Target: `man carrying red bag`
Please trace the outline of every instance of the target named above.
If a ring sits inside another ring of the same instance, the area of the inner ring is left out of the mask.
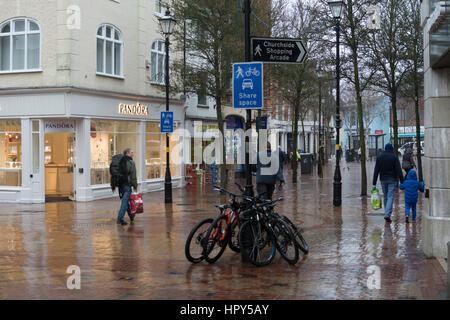
[[[126,210],[130,218],[131,223],[133,223],[135,216],[131,209],[129,201],[132,194],[132,187],[137,193],[137,187],[136,168],[135,164],[133,160],[134,153],[132,149],[128,148],[123,151],[124,155],[120,161],[119,165],[120,171],[123,176],[123,178],[119,187],[119,194],[122,194],[122,199],[120,209],[118,215],[117,224],[126,225],[128,224],[124,220],[125,212]],[[141,199],[142,201],[142,194]]]

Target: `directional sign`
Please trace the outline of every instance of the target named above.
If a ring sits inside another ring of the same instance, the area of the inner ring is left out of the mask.
[[[263,64],[260,62],[253,62],[249,63],[237,63],[233,64],[233,108],[254,109],[258,109],[263,108]]]
[[[252,45],[252,61],[259,61],[267,63],[292,63],[296,64],[301,63],[304,61],[307,54],[306,49],[301,39],[266,38],[255,38],[257,37],[251,39]]]
[[[161,112],[160,128],[160,132],[163,133],[172,133],[173,131],[173,112],[169,111],[167,112]]]

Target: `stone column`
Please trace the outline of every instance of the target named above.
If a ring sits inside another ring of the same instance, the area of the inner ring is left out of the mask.
[[[424,172],[425,188],[429,190],[429,198],[425,200],[422,223],[423,251],[429,257],[445,258],[447,254],[447,243],[450,239],[450,113],[450,68],[435,69],[431,68],[430,61],[429,31],[430,23],[429,19],[430,13],[428,7],[430,1],[422,1],[422,26],[424,30],[424,80],[425,88],[424,101],[425,117],[424,121],[425,127],[425,143]]]

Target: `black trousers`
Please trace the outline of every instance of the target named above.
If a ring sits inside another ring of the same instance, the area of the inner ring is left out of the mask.
[[[260,197],[264,199],[268,199],[272,200],[272,196],[275,189],[275,184],[269,184],[261,183],[257,183],[256,189],[258,194],[258,197]]]

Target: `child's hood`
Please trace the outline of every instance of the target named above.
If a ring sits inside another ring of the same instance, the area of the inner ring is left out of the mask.
[[[407,175],[407,178],[405,179],[409,180],[413,180],[417,181],[418,180],[417,178],[417,174],[415,170],[410,170]]]

